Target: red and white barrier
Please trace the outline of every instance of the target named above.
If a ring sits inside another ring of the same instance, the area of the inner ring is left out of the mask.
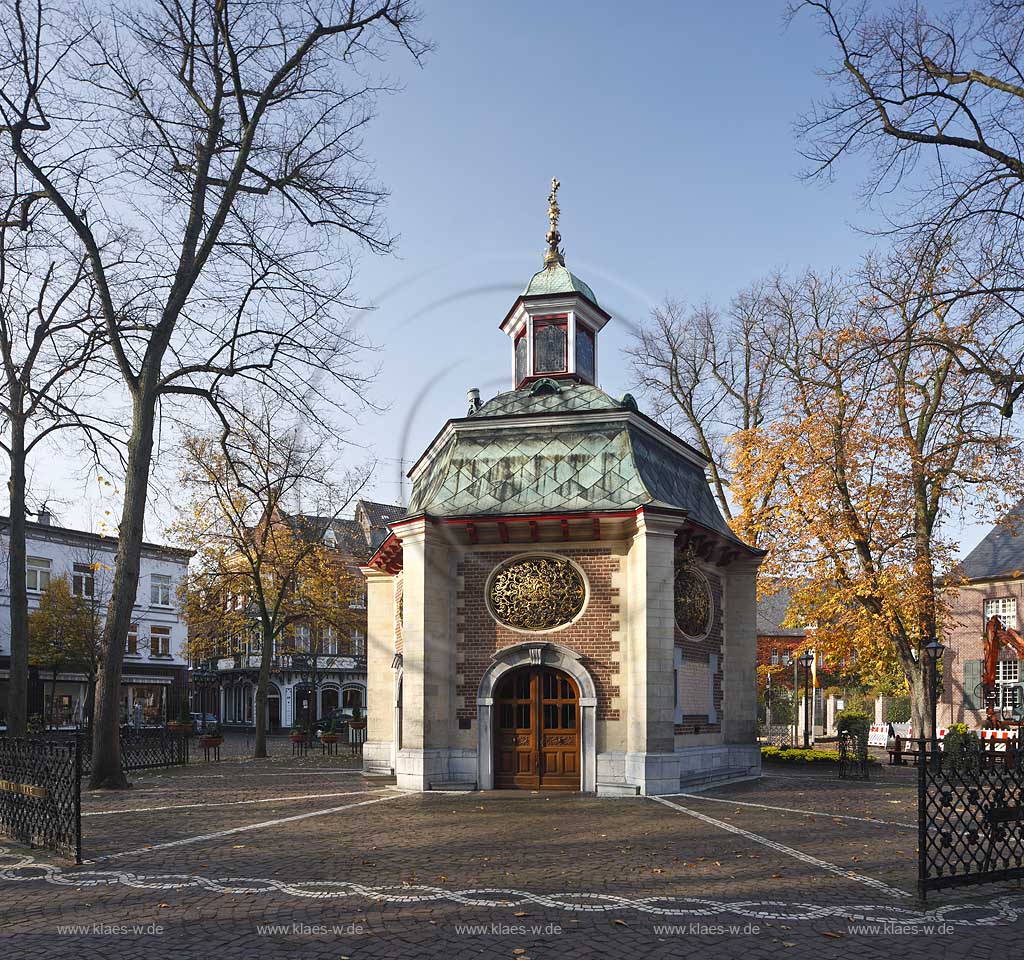
[[[888,724],[872,724],[870,727],[868,741],[869,746],[882,747],[886,747],[888,740]]]

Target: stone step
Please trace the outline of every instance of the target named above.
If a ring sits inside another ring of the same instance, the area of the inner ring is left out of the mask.
[[[455,781],[430,781],[428,789],[432,791],[475,791],[477,787],[476,781],[460,780]]]
[[[639,795],[640,791],[639,785],[619,782],[599,782],[597,784],[597,795],[611,797],[634,797]]]
[[[691,773],[680,777],[680,789],[685,790],[696,790],[735,781],[755,778],[757,774],[751,774],[748,767],[723,767],[716,769]]]

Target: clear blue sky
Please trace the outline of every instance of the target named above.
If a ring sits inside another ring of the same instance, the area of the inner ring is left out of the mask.
[[[400,240],[394,257],[362,256],[355,288],[361,300],[377,307],[360,321],[383,369],[371,396],[390,409],[351,428],[354,464],[371,451],[381,462],[368,496],[387,501],[402,496],[399,479],[447,418],[465,413],[465,389],[480,386],[484,399],[510,386],[510,346],[496,326],[542,260],[550,177],[560,178],[561,229],[568,267],[585,279],[614,318],[601,337],[601,386],[616,396],[631,388],[621,350],[635,325],[665,296],[726,304],[738,289],[774,269],[850,267],[873,243],[853,228],[871,222],[856,193],[864,171],[848,163],[833,184],[803,182],[793,124],[824,88],[815,70],[829,60],[830,50],[810,16],[785,26],[783,1],[743,0],[719,4],[667,2],[631,6],[599,0],[493,2],[447,1],[427,5],[421,32],[437,45],[421,69],[396,56],[387,66],[404,89],[384,98],[364,144],[391,196],[387,221]]]
[[[864,171],[848,164],[833,184],[805,182],[793,125],[824,87],[816,71],[831,54],[815,23],[805,15],[786,27],[781,2],[745,0],[719,5],[663,2],[636,6],[640,18],[631,21],[628,6],[610,2],[474,3],[450,0],[429,8],[421,31],[437,43],[424,68],[401,69],[402,92],[383,100],[366,144],[392,194],[388,223],[401,236],[396,257],[362,259],[356,285],[362,297],[378,306],[363,322],[383,368],[373,396],[391,407],[351,433],[382,459],[371,495],[386,500],[400,496],[399,478],[448,417],[464,414],[466,388],[479,385],[485,398],[510,387],[510,346],[496,326],[542,260],[549,179],[560,178],[561,229],[568,267],[587,281],[614,318],[601,338],[601,386],[616,396],[631,388],[622,352],[630,323],[637,324],[664,296],[727,303],[738,289],[776,268],[847,267],[857,262],[873,241],[853,228],[870,222],[857,193]]]
[[[479,385],[485,398],[509,386],[509,345],[496,326],[542,260],[549,178],[560,178],[561,229],[568,267],[587,281],[616,321],[601,335],[601,386],[617,396],[631,387],[621,352],[629,331],[664,296],[726,303],[739,288],[775,268],[850,266],[870,245],[850,224],[868,222],[857,196],[860,174],[852,165],[833,186],[804,183],[792,125],[822,87],[814,71],[830,52],[809,17],[785,27],[782,3],[745,1],[718,5],[662,2],[645,5],[638,19],[628,19],[629,8],[612,2],[477,3],[449,0],[428,10],[422,29],[437,45],[423,69],[401,69],[402,93],[384,99],[366,144],[392,194],[388,223],[401,238],[395,258],[362,259],[357,284],[361,296],[379,308],[363,322],[384,367],[373,396],[392,408],[351,433],[383,459],[373,494],[385,500],[398,494],[399,460],[415,459],[447,417],[464,414],[466,388]]]

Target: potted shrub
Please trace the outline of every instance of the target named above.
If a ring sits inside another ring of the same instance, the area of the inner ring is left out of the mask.
[[[192,726],[192,721],[187,702],[183,696],[180,703],[177,718],[168,722],[168,729],[174,732],[191,732]]]
[[[339,738],[336,732],[336,722],[333,718],[323,732],[321,738],[322,742],[330,744],[337,742]]]
[[[290,738],[292,742],[299,743],[306,742],[308,739],[308,734],[304,728],[300,725],[296,725],[292,730]]]
[[[200,740],[200,746],[207,747],[219,746],[223,741],[223,736],[217,724],[210,724],[204,731]]]
[[[362,710],[359,706],[354,706],[353,711],[352,718],[349,722],[350,728],[357,729],[363,729],[366,725],[366,721],[363,717]]]

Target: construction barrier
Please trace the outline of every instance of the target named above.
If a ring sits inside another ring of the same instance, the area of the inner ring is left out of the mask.
[[[889,734],[889,724],[872,724],[869,729],[868,742],[869,746],[880,747],[886,747]]]

